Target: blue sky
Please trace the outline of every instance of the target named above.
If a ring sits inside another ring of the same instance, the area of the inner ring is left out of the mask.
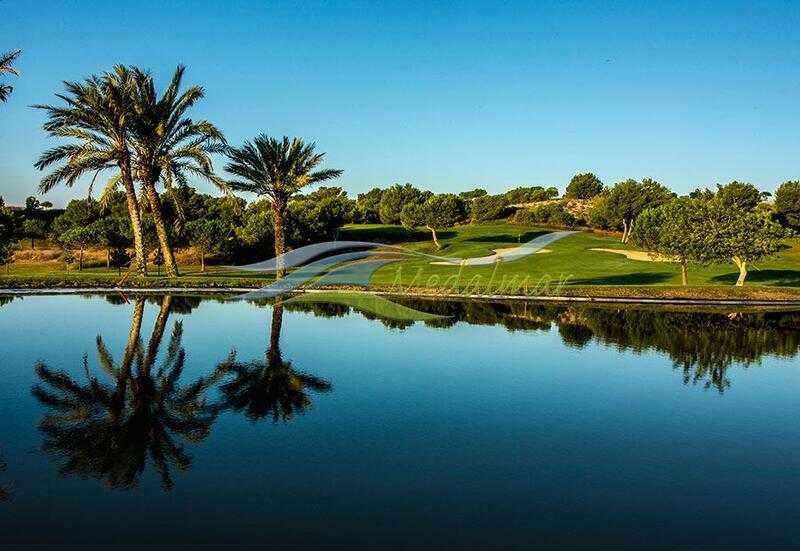
[[[351,194],[405,180],[440,193],[482,187],[493,193],[522,185],[564,186],[575,172],[592,171],[608,184],[630,177],[652,177],[680,192],[739,178],[771,191],[783,181],[800,177],[800,3],[794,2],[311,2],[109,2],[0,0],[0,50],[23,49],[20,78],[2,78],[16,88],[8,103],[0,106],[0,194],[15,204],[34,192],[41,176],[31,165],[51,142],[41,129],[43,114],[27,106],[53,100],[62,80],[76,80],[121,62],[149,67],[163,84],[179,62],[188,66],[186,82],[205,86],[207,95],[192,114],[217,122],[233,145],[261,133],[301,136],[328,152],[328,166],[346,170],[339,183]],[[55,190],[46,197],[57,205],[85,194],[85,186]]]

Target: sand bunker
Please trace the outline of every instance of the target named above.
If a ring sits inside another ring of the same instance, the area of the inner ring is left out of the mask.
[[[482,259],[491,259],[497,256],[509,253],[513,253],[522,248],[520,247],[513,247],[509,248],[505,248],[491,249],[497,254],[485,257],[479,257]],[[433,261],[429,264],[434,265],[457,266],[460,264],[455,263],[440,261]],[[543,248],[538,250],[530,254],[534,254],[547,253],[552,252],[551,249]]]
[[[591,248],[590,250],[595,251],[606,252],[625,255],[628,259],[632,260],[650,262],[676,262],[676,260],[670,258],[655,254],[648,253],[643,251],[605,248]]]

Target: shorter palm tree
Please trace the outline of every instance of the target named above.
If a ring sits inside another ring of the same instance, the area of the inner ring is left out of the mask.
[[[315,143],[305,144],[302,139],[284,137],[280,140],[262,134],[250,142],[245,142],[241,148],[229,148],[227,154],[230,160],[225,169],[239,179],[228,182],[231,189],[255,194],[267,197],[272,202],[277,278],[285,275],[282,259],[285,249],[284,215],[289,201],[293,195],[306,186],[339,177],[344,171],[336,169],[315,170],[326,153],[315,153]]]
[[[0,55],[0,75],[6,73],[14,75],[19,75],[19,71],[11,65],[22,52],[22,51],[18,49],[11,52]],[[5,102],[13,90],[13,87],[9,85],[0,85],[0,102]]]

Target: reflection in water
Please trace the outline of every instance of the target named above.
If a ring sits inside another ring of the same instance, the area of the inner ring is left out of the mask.
[[[0,482],[0,502],[5,502],[7,503],[12,501],[11,494],[12,485],[8,482]],[[1,455],[0,457],[0,473],[5,473],[7,466],[5,461]]]
[[[332,391],[332,386],[329,382],[308,374],[296,371],[290,362],[283,360],[279,344],[284,305],[278,302],[273,305],[270,342],[263,361],[240,362],[236,360],[236,352],[232,351],[228,358],[218,366],[218,372],[224,375],[232,375],[233,379],[221,385],[225,407],[237,412],[244,412],[247,417],[253,421],[266,417],[271,417],[274,424],[279,421],[288,422],[296,415],[301,414],[312,405],[309,391],[324,392]]]
[[[447,328],[459,322],[483,325],[501,325],[510,331],[525,330],[550,330],[555,323],[564,344],[581,349],[593,342],[637,353],[656,351],[668,354],[675,368],[682,370],[684,382],[715,389],[721,393],[730,386],[727,370],[734,363],[746,367],[759,364],[764,355],[791,358],[800,352],[800,312],[750,312],[733,314],[722,312],[672,311],[662,308],[656,309],[571,306],[531,303],[520,301],[496,302],[465,301],[461,302],[405,299],[397,302],[418,310],[447,317],[425,321],[425,326]],[[309,311],[319,316],[344,316],[341,307],[330,313],[327,305],[294,304],[293,309]],[[382,323],[391,329],[405,329],[415,322],[380,319]],[[361,313],[367,319],[376,319],[373,314]]]
[[[65,372],[55,372],[40,362],[35,368],[40,381],[31,391],[39,402],[50,410],[39,423],[39,429],[45,438],[41,449],[65,461],[60,470],[61,474],[98,478],[114,488],[129,488],[136,484],[145,467],[148,455],[159,474],[164,488],[172,488],[171,467],[183,470],[189,469],[191,462],[180,441],[197,442],[206,438],[216,417],[214,408],[206,404],[205,392],[215,381],[213,377],[199,379],[187,386],[178,385],[185,365],[185,352],[182,346],[182,323],[175,322],[164,359],[158,368],[154,369],[158,352],[173,304],[173,298],[164,295],[151,337],[145,350],[140,334],[145,301],[142,297],[136,297],[131,327],[122,360],[117,364],[99,335],[96,344],[98,361],[110,382],[105,382],[90,374],[86,356],[84,360],[85,382],[76,381]]]

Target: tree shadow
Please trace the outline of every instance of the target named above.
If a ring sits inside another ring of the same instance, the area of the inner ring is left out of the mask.
[[[569,280],[571,285],[645,285],[662,283],[672,278],[672,274],[659,272],[645,272],[643,273],[622,274],[616,275],[600,276],[591,278],[573,279]]]
[[[746,283],[758,283],[767,284],[780,287],[793,287],[800,286],[800,270],[752,270],[747,273]],[[733,272],[712,277],[712,281],[719,283],[734,284],[739,276],[738,272]]]
[[[473,242],[505,243],[522,244],[542,235],[549,233],[548,231],[529,231],[516,236],[504,234],[500,235],[482,236],[467,239],[464,241]]]

